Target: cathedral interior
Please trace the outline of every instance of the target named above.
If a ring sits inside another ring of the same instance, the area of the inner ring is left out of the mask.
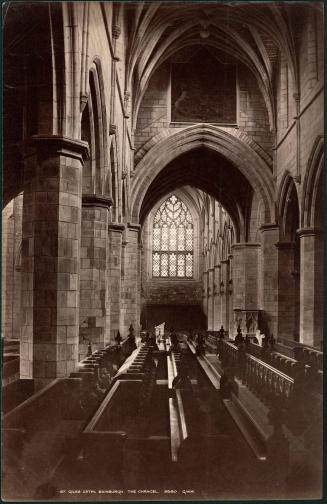
[[[3,12],[2,373],[2,496],[3,500],[51,501],[291,499],[318,499],[322,498],[323,328],[323,133],[324,115],[323,4],[318,2],[24,2],[6,2]]]

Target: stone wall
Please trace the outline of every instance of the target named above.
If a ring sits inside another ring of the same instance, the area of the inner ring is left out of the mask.
[[[202,296],[202,282],[189,280],[188,281],[176,280],[163,280],[156,279],[147,282],[143,282],[143,294],[148,304],[171,304],[194,305],[201,304]]]
[[[170,123],[170,64],[162,64],[154,74],[145,93],[140,106],[135,134],[135,147],[137,151],[145,143],[164,129],[169,127],[176,128],[182,127],[179,123]],[[267,110],[263,97],[253,76],[245,67],[239,64],[238,73],[239,115],[238,124],[239,128],[246,133],[264,149],[271,155],[273,144],[273,135],[270,129]]]

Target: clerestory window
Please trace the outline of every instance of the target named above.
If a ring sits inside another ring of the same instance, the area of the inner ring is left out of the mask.
[[[191,215],[185,204],[175,195],[171,195],[158,209],[154,218],[153,229],[152,273],[153,277],[168,278],[193,278],[193,256],[194,246],[193,223]]]

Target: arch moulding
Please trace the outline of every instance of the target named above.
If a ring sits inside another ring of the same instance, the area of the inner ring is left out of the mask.
[[[302,197],[301,214],[301,227],[314,227],[314,221],[316,198],[320,178],[322,174],[324,161],[324,140],[323,136],[318,136],[313,146],[308,162],[304,180]]]
[[[263,202],[265,222],[272,222],[274,218],[274,189],[275,185],[270,167],[266,161],[249,145],[237,137],[215,126],[204,124],[191,126],[175,133],[155,144],[144,156],[139,162],[135,170],[131,191],[133,196],[131,204],[132,219],[138,223],[142,203],[149,186],[164,167],[174,159],[184,153],[203,147],[214,151],[223,156],[237,168],[249,182],[254,191],[258,193]]]

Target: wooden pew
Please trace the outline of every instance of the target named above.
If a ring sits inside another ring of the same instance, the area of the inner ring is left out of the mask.
[[[212,353],[217,354],[218,348],[218,332],[216,331],[214,332],[207,332],[206,337],[205,346],[209,353]]]
[[[74,413],[80,393],[81,379],[64,378],[55,380],[12,410],[3,419],[3,462],[6,469],[5,486],[9,489],[13,483],[10,478],[21,477],[26,489],[26,496],[33,497],[39,485],[48,481],[57,465],[63,457],[70,441],[78,436],[86,419],[76,418]]]
[[[198,356],[196,355],[196,351],[194,345],[191,341],[187,342],[189,348],[193,355],[195,355],[199,364],[212,384],[216,390],[220,390],[220,380],[221,376],[219,372],[214,367],[207,358],[206,356]]]
[[[114,377],[113,381],[126,379],[129,380],[133,378],[138,379],[142,379],[146,362],[151,352],[150,347],[143,345],[133,351],[131,355],[127,358]]]
[[[168,354],[167,357],[167,365],[168,385],[168,389],[171,390],[172,390],[172,385],[173,381],[177,375],[177,371],[175,359],[174,359],[172,354]]]
[[[148,361],[142,373],[136,373],[138,379],[135,379],[133,368],[129,374],[130,366],[120,375],[116,379],[114,383],[83,432],[83,443],[89,459],[93,457],[92,453],[97,453],[96,458],[98,460],[103,458],[99,451],[104,448],[106,450],[109,442],[115,446],[115,450],[122,450],[122,444],[126,436],[131,435],[136,435],[141,436],[150,416],[148,410],[151,403],[152,392],[156,382],[155,377],[156,371],[156,367],[153,361]]]
[[[172,462],[178,462],[178,453],[182,443],[187,439],[188,435],[188,431],[182,399],[180,390],[176,390],[174,396],[169,398],[170,431],[171,447],[171,458]]]
[[[266,443],[268,439],[267,436],[255,420],[243,406],[233,393],[231,399],[223,399],[223,402],[226,409],[231,416],[237,426],[253,452],[256,458],[261,461],[265,461],[267,458],[267,450]]]
[[[83,463],[94,471],[104,470],[121,473],[123,466],[123,455],[124,445],[127,437],[135,425],[135,420],[137,416],[138,398],[142,384],[142,380],[136,380],[116,380],[110,390],[106,395],[98,408],[82,432],[81,441],[81,446],[83,453]]]

